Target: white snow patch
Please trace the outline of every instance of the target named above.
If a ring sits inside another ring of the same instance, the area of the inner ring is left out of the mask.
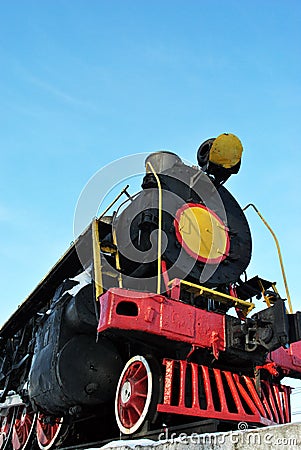
[[[158,442],[148,439],[136,439],[134,440],[123,440],[113,441],[101,447],[101,450],[106,449],[125,447],[126,448],[134,449],[138,446],[142,447],[145,446],[155,446],[160,444],[160,442]],[[100,450],[98,449],[89,449],[92,450]]]
[[[71,296],[75,296],[81,289],[92,282],[91,271],[93,266],[89,266],[89,267],[78,275],[73,278],[70,278],[70,280],[78,282],[78,284],[73,287],[69,290],[67,291]]]

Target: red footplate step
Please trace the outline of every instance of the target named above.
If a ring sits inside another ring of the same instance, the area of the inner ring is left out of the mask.
[[[182,360],[177,360],[164,359],[163,363],[165,367],[164,394],[163,403],[157,406],[158,412],[186,415],[198,417],[218,419],[267,425],[286,423],[290,422],[290,387],[261,380],[259,390],[256,386],[255,379],[244,375],[242,376],[225,370],[215,369]]]

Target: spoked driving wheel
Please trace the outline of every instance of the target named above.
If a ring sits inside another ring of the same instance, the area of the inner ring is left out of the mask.
[[[0,450],[4,450],[4,449],[8,448],[13,428],[13,425],[16,411],[14,407],[10,407],[5,416],[0,416]]]
[[[35,424],[36,419],[36,415],[30,406],[22,405],[17,408],[16,414],[13,422],[11,443],[12,441],[12,450],[24,450],[29,447],[32,438],[32,434]]]
[[[63,417],[55,418],[46,415],[42,413],[39,413],[37,419],[37,425],[36,429],[37,441],[39,448],[43,450],[49,450],[56,447],[56,445],[64,439],[67,433],[68,426],[64,422]]]
[[[117,388],[115,400],[115,415],[118,426],[121,432],[125,434],[132,434],[138,430],[149,416],[154,397],[154,387],[157,380],[155,380],[149,363],[143,356],[135,356],[128,361],[123,370],[120,377]]]
[[[2,450],[6,449],[10,440],[15,413],[15,407],[10,407],[5,416],[0,416],[0,450]]]

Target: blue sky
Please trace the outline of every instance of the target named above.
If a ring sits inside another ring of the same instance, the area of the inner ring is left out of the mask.
[[[2,294],[0,323],[5,321],[67,248],[73,239],[73,218],[78,197],[88,180],[100,168],[116,159],[134,153],[169,149],[194,163],[196,150],[201,142],[224,132],[233,132],[239,136],[245,148],[241,171],[226,184],[242,205],[254,202],[274,229],[280,241],[294,308],[301,309],[299,279],[301,202],[300,197],[300,144],[301,66],[301,3],[293,0],[187,0],[132,0],[4,1],[0,3],[0,135],[1,173],[0,222],[0,267]],[[254,251],[249,276],[256,274],[278,281],[279,290],[284,295],[277,255],[272,238],[253,212],[249,210],[248,215],[253,233]]]

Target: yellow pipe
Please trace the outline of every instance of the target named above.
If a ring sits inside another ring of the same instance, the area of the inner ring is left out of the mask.
[[[161,292],[161,260],[162,238],[162,188],[160,180],[151,163],[147,161],[146,168],[148,165],[150,169],[153,174],[154,175],[157,182],[159,198],[158,205],[159,214],[158,227],[158,248],[157,269],[157,293],[160,294]]]
[[[290,296],[286,277],[284,266],[280,249],[280,246],[277,238],[274,232],[270,226],[259,211],[254,204],[251,203],[244,207],[243,210],[244,211],[251,206],[256,212],[261,219],[272,235],[274,239],[277,248],[279,260],[281,268],[284,283],[285,287],[288,304],[289,308],[289,311],[292,315],[293,311],[293,310]]]

